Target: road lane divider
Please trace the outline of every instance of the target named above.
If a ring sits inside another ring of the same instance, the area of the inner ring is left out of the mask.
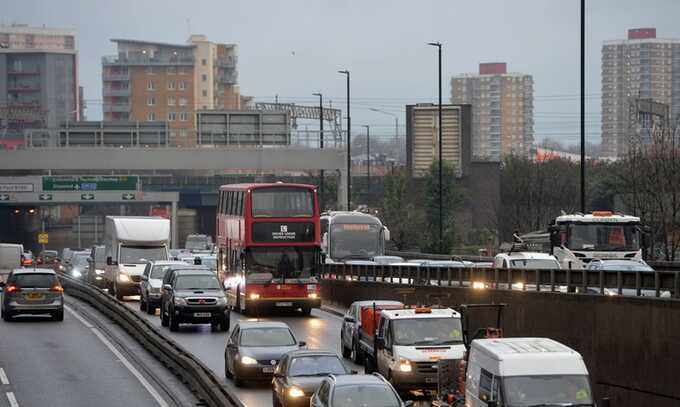
[[[0,368],[0,384],[5,385],[10,385],[8,377],[4,369],[2,368]]]

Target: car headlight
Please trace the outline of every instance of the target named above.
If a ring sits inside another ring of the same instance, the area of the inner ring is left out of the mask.
[[[304,395],[304,391],[297,387],[291,387],[288,391],[288,395],[292,398],[296,398],[303,397]]]
[[[95,272],[97,275],[101,275],[105,273],[105,270],[95,269]]]
[[[65,270],[65,266],[61,264],[58,266],[58,267],[60,271],[64,271]]]
[[[412,371],[412,366],[410,361],[406,359],[400,359],[399,366],[399,370],[402,372],[408,373]]]
[[[316,299],[318,298],[318,294],[316,293],[309,293],[308,296],[308,298],[312,299]]]
[[[486,288],[486,284],[484,282],[476,281],[472,284],[473,289],[484,289]]]
[[[255,365],[257,364],[257,360],[251,357],[245,355],[241,357],[240,361],[242,365]]]
[[[82,276],[82,274],[79,270],[75,269],[73,269],[72,272],[73,277],[74,277],[78,278]]]
[[[618,294],[618,292],[614,290],[612,290],[605,288],[604,290],[604,294],[608,296],[617,296]]]
[[[186,305],[186,300],[183,298],[179,297],[175,297],[174,300],[174,304],[177,306],[182,306]]]
[[[216,303],[218,305],[226,305],[227,302],[225,297],[218,297]]]
[[[250,299],[252,300],[256,300],[260,298],[260,294],[256,293],[251,293],[249,296]]]
[[[126,274],[120,273],[118,276],[118,280],[121,282],[129,282],[131,281],[129,276]]]
[[[519,282],[512,284],[512,289],[520,290],[524,290],[525,285],[524,284],[523,282]]]

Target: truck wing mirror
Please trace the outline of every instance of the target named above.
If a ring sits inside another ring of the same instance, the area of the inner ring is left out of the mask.
[[[550,226],[549,231],[550,241],[551,247],[558,247],[562,245],[560,233],[559,228],[555,226]]]
[[[345,322],[351,323],[355,323],[356,321],[354,317],[349,316],[345,316],[344,319]]]
[[[108,256],[106,260],[106,264],[110,266],[114,266],[119,264],[115,261],[113,259],[111,256]]]
[[[169,284],[164,284],[163,287],[164,290],[167,291],[172,291],[172,286]]]
[[[384,229],[384,237],[385,241],[389,241],[391,240],[391,236],[390,231],[387,227],[383,227]]]

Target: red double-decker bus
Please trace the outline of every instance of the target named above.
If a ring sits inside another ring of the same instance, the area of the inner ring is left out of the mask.
[[[219,189],[216,230],[218,250],[218,274],[225,287],[228,302],[232,309],[242,312],[254,313],[274,308],[300,308],[305,316],[320,305],[320,289],[317,278],[320,262],[320,238],[319,215],[316,186],[278,182],[272,183],[223,185]]]

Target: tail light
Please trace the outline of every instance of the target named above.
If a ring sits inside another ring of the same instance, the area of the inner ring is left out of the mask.
[[[9,285],[5,287],[5,293],[9,294],[12,293],[20,292],[21,290],[20,288],[15,285]]]
[[[49,291],[54,292],[60,292],[60,293],[64,291],[63,287],[61,285],[57,284],[53,286],[49,289]]]

